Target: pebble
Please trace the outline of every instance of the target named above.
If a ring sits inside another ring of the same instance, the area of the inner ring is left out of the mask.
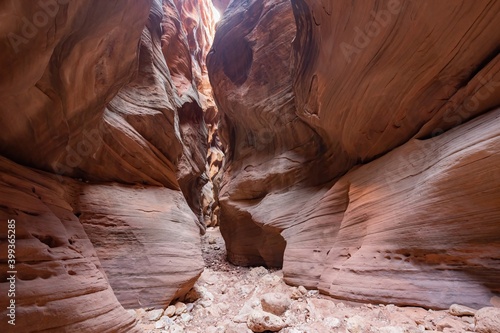
[[[420,325],[416,326],[418,327],[412,326],[410,326],[406,327],[406,332],[404,333],[421,333],[425,332],[425,330],[424,326]]]
[[[191,312],[193,310],[194,306],[194,304],[192,303],[188,303],[186,304],[187,312]]]
[[[186,312],[187,311],[187,307],[185,303],[181,302],[177,302],[174,306],[175,306],[175,315],[179,315]]]
[[[160,329],[165,327],[165,322],[164,322],[160,320],[158,321],[156,321],[155,324],[155,329]]]
[[[245,297],[251,293],[254,290],[255,286],[251,285],[243,285],[238,288],[241,295]]]
[[[436,324],[436,329],[439,331],[446,331],[444,330],[448,328],[461,332],[463,332],[465,327],[464,323],[454,317],[447,317],[440,319]]]
[[[162,310],[164,309],[157,309],[149,311],[148,315],[148,319],[151,321],[156,321],[162,317],[164,311]]]
[[[240,310],[238,314],[238,315],[233,318],[233,321],[237,323],[246,323],[248,319],[248,316],[252,311],[260,306],[260,300],[255,297],[252,297],[246,302]]]
[[[174,324],[174,321],[168,317],[166,316],[162,316],[155,324],[155,328],[158,329],[166,327]]]
[[[263,295],[262,294],[260,301],[261,301],[262,309],[267,312],[280,316],[290,307],[291,301],[288,296],[282,293],[268,293]]]
[[[247,324],[248,328],[254,332],[262,332],[269,331],[276,332],[282,329],[286,326],[283,320],[279,317],[273,314],[258,310],[253,310],[248,317]]]
[[[389,312],[393,312],[396,311],[397,308],[396,307],[394,304],[388,304],[385,306],[386,308]]]
[[[335,317],[328,317],[324,319],[324,324],[330,329],[332,329],[340,327],[341,323],[340,319],[339,319]]]
[[[169,327],[169,333],[184,333],[186,332],[184,328],[177,324],[174,324]]]
[[[248,319],[248,315],[250,314],[239,314],[232,318],[235,323],[246,323]]]
[[[169,317],[173,317],[174,316],[176,311],[176,307],[173,305],[168,306],[165,310],[164,313],[164,314]]]
[[[211,300],[213,301],[214,299],[214,295],[204,287],[200,287],[198,290],[199,293],[202,299]]]
[[[251,278],[261,277],[269,273],[269,271],[265,268],[261,266],[257,267],[252,268],[248,274],[250,278]]]
[[[260,280],[259,282],[268,286],[273,287],[278,285],[282,282],[282,278],[279,277],[279,276],[272,274],[267,274],[269,275],[264,275]]]
[[[247,327],[248,326],[244,323],[237,324],[233,323],[229,325],[226,325],[226,329],[224,333],[252,333],[252,331]]]
[[[219,315],[221,315],[218,307],[210,307],[206,309],[206,313],[210,316],[216,318],[221,316]]]
[[[212,306],[213,302],[210,300],[203,300],[198,303],[202,306],[202,307],[207,308],[211,306]]]
[[[224,284],[220,287],[220,290],[221,294],[226,294],[228,290],[228,286]]]
[[[449,313],[455,316],[474,316],[476,312],[476,310],[465,306],[456,304],[452,304],[449,309]]]
[[[347,319],[346,324],[346,328],[349,333],[365,333],[366,329],[366,324],[364,318],[358,315],[354,315],[353,317]]]
[[[295,300],[299,299],[303,297],[302,293],[299,292],[297,287],[293,287],[289,290],[291,290],[290,297]]]
[[[230,308],[230,306],[228,304],[224,303],[219,303],[218,306],[221,311],[221,312],[226,313]]]
[[[317,290],[310,290],[307,292],[308,296],[317,296],[319,295],[319,291]]]
[[[193,316],[191,314],[187,313],[182,313],[181,316],[180,315],[182,321],[186,323],[192,320],[193,318]]]
[[[291,298],[294,299],[299,299],[307,295],[307,290],[305,287],[301,286],[297,287],[292,287],[291,290]]]

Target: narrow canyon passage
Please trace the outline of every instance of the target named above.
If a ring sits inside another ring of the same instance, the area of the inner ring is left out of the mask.
[[[266,332],[299,333],[323,332],[376,333],[459,332],[500,333],[500,30],[500,1],[369,0],[364,2],[317,0],[76,0],[4,1],[0,3],[0,116],[0,275],[0,332]]]

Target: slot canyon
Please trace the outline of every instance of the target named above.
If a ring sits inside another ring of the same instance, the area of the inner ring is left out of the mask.
[[[250,333],[255,332],[308,333],[386,333],[463,332],[500,333],[500,1],[494,0],[61,0],[0,0],[0,314],[0,332]]]

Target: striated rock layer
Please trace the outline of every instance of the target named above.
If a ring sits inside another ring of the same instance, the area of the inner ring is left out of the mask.
[[[166,61],[182,107],[179,108],[179,127],[184,145],[183,154],[179,162],[177,177],[183,192],[190,206],[197,215],[200,221],[204,226],[206,218],[211,220],[213,215],[204,201],[208,187],[217,189],[217,184],[212,183],[212,177],[208,174],[210,166],[207,162],[208,143],[211,147],[216,136],[218,116],[209,81],[205,60],[213,38],[215,21],[212,16],[212,5],[210,0],[187,0],[181,1],[163,0],[163,6],[164,16],[161,24],[163,32],[161,39],[162,52]],[[214,197],[214,191],[210,190],[208,194]]]
[[[79,200],[75,208],[87,234],[92,241],[115,294],[122,305],[128,308],[136,308],[148,306],[162,307],[188,292],[203,269],[203,263],[200,253],[199,227],[194,223],[196,218],[187,204],[181,192],[161,187],[120,185],[121,184],[85,185],[80,187]]]
[[[421,305],[438,308],[450,303],[462,303],[477,308],[488,304],[500,292],[498,277],[500,273],[499,256],[500,176],[496,167],[500,161],[500,108],[434,138],[425,140],[414,139],[372,162],[350,171],[320,198],[307,204],[307,208],[299,212],[293,226],[282,232],[287,244],[284,267],[287,281],[296,284],[306,284],[338,298],[375,302],[380,301],[409,305]]]
[[[500,190],[497,164],[500,93],[500,34],[493,23],[500,18],[500,4],[488,1],[435,3],[431,1],[372,0],[368,2],[297,0],[290,1],[230,3],[218,28],[208,60],[209,73],[223,122],[221,136],[228,147],[224,178],[220,192],[221,230],[226,242],[229,260],[236,264],[283,266],[286,281],[319,289],[325,293],[342,299],[444,308],[455,302],[477,307],[487,305],[494,296],[500,294],[498,275],[500,268]]]
[[[279,204],[274,207],[262,207],[259,217],[252,210],[274,195],[280,196],[288,194],[274,192],[299,181],[308,174],[312,174],[316,164],[314,157],[319,154],[318,135],[295,115],[292,81],[289,71],[291,56],[291,41],[295,34],[295,24],[289,1],[271,2],[251,1],[246,8],[234,2],[226,9],[224,19],[219,24],[212,49],[207,58],[216,100],[222,113],[221,138],[228,146],[226,167],[219,198],[221,210],[221,230],[225,239],[229,258],[232,262],[245,265],[254,264],[265,264],[271,266],[281,266],[285,244],[280,234],[280,227],[267,221],[277,219],[284,213]],[[301,205],[300,198],[290,205]]]
[[[1,292],[2,319],[0,323],[1,332],[34,332],[43,331],[66,332],[139,332],[135,328],[135,319],[118,302],[109,283],[93,245],[77,217],[71,204],[77,200],[79,183],[67,177],[60,177],[27,168],[0,157],[0,212],[2,241],[0,246]],[[9,303],[7,292],[10,286],[5,282],[11,269],[7,266],[7,220],[15,220],[16,245],[16,275],[15,294],[16,316],[15,327],[7,323],[7,307]]]
[[[73,2],[50,0],[35,3],[28,1],[6,2],[0,10],[3,18],[0,24],[0,99],[0,129],[1,181],[0,210],[2,219],[19,218],[18,260],[19,294],[18,325],[26,331],[54,330],[88,332],[134,332],[135,321],[122,307],[163,307],[189,290],[203,269],[199,236],[205,227],[202,218],[201,189],[207,181],[206,164],[208,133],[205,122],[206,110],[212,119],[216,110],[211,100],[204,59],[208,51],[214,24],[208,1],[140,0],[89,1]],[[6,246],[6,230],[1,230],[2,248]],[[6,276],[2,275],[1,289],[7,288]],[[6,302],[6,293],[2,292],[1,300]]]

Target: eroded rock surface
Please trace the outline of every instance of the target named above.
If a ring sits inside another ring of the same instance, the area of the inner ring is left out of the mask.
[[[278,206],[261,210],[262,216],[253,215],[250,211],[276,190],[296,181],[300,181],[301,174],[313,173],[314,156],[318,154],[319,147],[314,143],[318,135],[294,114],[294,102],[290,72],[291,42],[295,34],[295,25],[290,3],[286,1],[272,2],[250,1],[244,7],[232,2],[226,10],[224,19],[220,23],[208,61],[215,97],[224,114],[220,137],[228,146],[226,167],[219,197],[221,212],[220,226],[227,245],[229,259],[234,263],[246,265],[253,264],[263,264],[271,266],[280,266],[283,259],[282,255],[285,245],[278,226],[267,222],[273,220],[276,212],[284,212]],[[300,206],[300,197],[296,204]]]
[[[211,99],[204,60],[214,29],[208,1],[140,0],[68,2],[47,0],[38,2],[26,1],[9,2],[2,5],[0,72],[1,124],[0,151],[2,162],[14,166],[1,172],[3,192],[0,198],[2,219],[20,217],[19,259],[30,264],[19,264],[20,294],[19,327],[32,331],[47,329],[88,332],[134,332],[135,319],[121,307],[163,307],[189,290],[203,269],[199,236],[204,230],[200,191],[208,180],[206,161],[208,134],[205,119],[207,112],[212,122],[216,120],[216,109]],[[30,177],[13,175],[18,170],[30,170],[20,165],[31,167]],[[82,245],[73,245],[73,234]],[[2,278],[2,290],[7,285]]]
[[[138,308],[142,306],[151,306],[162,307],[186,293],[191,287],[203,270],[203,263],[200,250],[199,229],[195,222],[197,218],[189,208],[181,192],[161,187],[141,186],[129,186],[117,184],[106,184],[102,185],[83,185],[80,190],[80,197],[77,209],[80,221],[92,241],[115,294],[122,305],[128,308]]]
[[[497,148],[500,142],[500,110],[496,110],[432,139],[411,141],[378,159],[347,173],[318,201],[314,200],[315,208],[304,210],[294,226],[282,232],[288,244],[285,254],[284,272],[287,280],[294,283],[308,281],[307,285],[317,287],[322,291],[340,298],[375,302],[379,300],[406,305],[418,305],[438,308],[460,303],[477,308],[488,304],[498,291],[497,279],[500,269],[497,263],[500,204],[500,178],[495,171],[495,164],[500,162]],[[347,207],[341,211],[337,207]]]
[[[432,2],[371,1],[366,3],[294,0],[284,1],[230,3],[218,28],[208,60],[210,77],[223,121],[221,137],[228,146],[225,174],[220,192],[221,230],[228,247],[228,258],[235,264],[282,266],[286,281],[319,289],[325,293],[344,299],[444,308],[456,303],[477,307],[489,305],[500,292],[500,285],[495,277],[499,274],[500,201],[498,163],[500,65],[498,51],[500,34],[492,22],[500,18],[500,4],[484,1],[470,3],[455,1],[439,4]]]
[[[0,323],[0,329],[4,332],[18,331],[23,332],[53,331],[106,332],[141,332],[135,328],[135,319],[118,302],[110,285],[92,243],[83,228],[71,205],[78,197],[76,189],[81,184],[65,176],[62,180],[54,175],[26,168],[0,156],[0,201],[1,235],[7,235],[7,220],[15,220],[16,243],[15,262],[16,277],[15,288],[16,314],[15,327],[8,324],[6,318],[8,302],[7,291],[10,286],[5,282],[11,270],[7,265],[7,245],[6,238],[2,239],[1,247],[1,293],[2,319]]]

